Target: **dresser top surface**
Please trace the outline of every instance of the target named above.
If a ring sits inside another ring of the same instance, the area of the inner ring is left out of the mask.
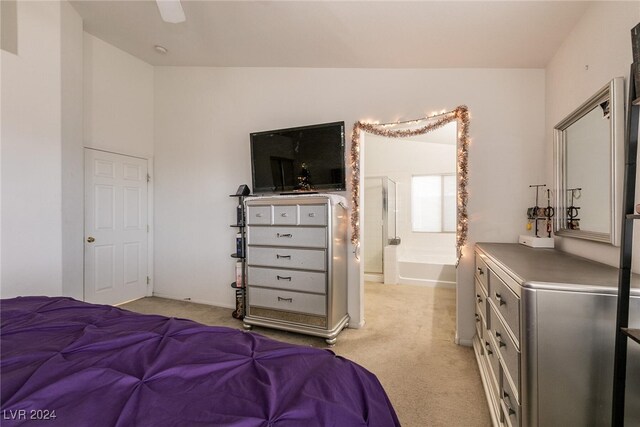
[[[263,196],[247,197],[246,200],[247,205],[272,204],[290,205],[301,204],[307,204],[328,203],[332,205],[342,204],[346,209],[346,198],[338,194],[324,193],[319,193],[317,194],[306,194],[284,195]]]
[[[617,293],[619,268],[614,267],[554,249],[530,248],[520,244],[512,243],[477,243],[476,246],[486,255],[506,271],[510,276],[524,287],[559,290]],[[632,274],[632,295],[640,295],[640,275]]]

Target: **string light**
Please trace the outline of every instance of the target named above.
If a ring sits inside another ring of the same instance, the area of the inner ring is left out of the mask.
[[[425,134],[434,130],[438,129],[451,122],[458,121],[459,126],[458,137],[457,168],[458,181],[456,245],[457,253],[457,264],[462,256],[462,249],[467,240],[468,226],[467,208],[468,194],[468,160],[469,132],[469,120],[470,116],[467,107],[463,105],[450,112],[435,113],[424,118],[406,121],[380,124],[376,122],[368,122],[358,121],[354,125],[351,137],[350,165],[351,169],[351,191],[352,201],[351,222],[352,232],[351,241],[355,248],[359,246],[360,229],[359,224],[360,208],[359,204],[360,198],[360,137],[362,132],[389,138],[403,138]],[[400,129],[394,130],[389,128],[400,125],[416,124],[432,120],[437,120],[416,129]]]

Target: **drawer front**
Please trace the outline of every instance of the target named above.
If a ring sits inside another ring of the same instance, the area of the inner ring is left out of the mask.
[[[253,267],[248,267],[247,277],[249,286],[259,286],[318,293],[322,294],[326,293],[326,273],[292,270],[288,270]]]
[[[484,324],[484,320],[478,309],[477,305],[476,308],[475,317],[476,333],[482,343],[483,335],[483,331],[485,328],[483,324]]]
[[[499,360],[498,353],[492,340],[490,336],[483,337],[485,355],[487,359],[488,365],[493,376],[496,379],[500,378],[499,375]],[[496,389],[496,397],[499,396]]]
[[[326,228],[308,227],[277,227],[249,227],[248,232],[248,245],[286,246],[324,248],[327,246],[327,233]]]
[[[299,205],[299,225],[327,225],[327,205]]]
[[[482,313],[483,318],[486,319],[487,315],[487,296],[481,286],[479,281],[475,279],[475,292],[476,310]]]
[[[504,364],[505,374],[509,376],[516,387],[515,393],[519,396],[520,382],[520,353],[517,349],[513,341],[507,332],[502,322],[498,318],[492,307],[491,319],[492,317],[490,333],[495,342],[496,347]]]
[[[485,262],[480,254],[476,253],[475,258],[475,276],[482,286],[486,294],[488,291],[488,278],[489,270]]]
[[[493,407],[496,414],[500,414],[500,390],[498,378],[494,376],[491,370],[489,370],[488,379],[489,377],[489,392],[491,396],[490,401]],[[502,426],[502,417],[499,421],[501,423],[498,425]]]
[[[520,300],[514,292],[510,290],[508,286],[495,274],[491,274],[489,285],[489,298],[494,304],[497,310],[506,322],[507,327],[516,339],[516,345],[519,346],[520,332]]]
[[[500,401],[505,420],[508,426],[513,427],[520,427],[521,406],[518,403],[509,381],[503,380],[501,390]]]
[[[247,206],[247,225],[270,225],[272,220],[272,206]]]
[[[325,250],[321,250],[281,248],[273,248],[255,247],[249,246],[247,250],[249,266],[256,266],[275,267],[324,271],[326,270],[326,261]]]
[[[273,207],[273,225],[296,225],[298,222],[297,214],[298,212],[297,205],[287,205],[279,206],[277,205]]]
[[[250,306],[257,306],[292,312],[320,315],[326,315],[326,297],[323,295],[301,293],[289,291],[248,287],[248,301]]]

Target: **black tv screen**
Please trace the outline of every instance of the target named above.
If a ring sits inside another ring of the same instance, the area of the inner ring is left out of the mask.
[[[345,190],[346,186],[345,181],[345,167],[344,122],[330,123],[253,133],[250,134],[252,167],[252,180],[254,193],[275,193],[329,191]]]

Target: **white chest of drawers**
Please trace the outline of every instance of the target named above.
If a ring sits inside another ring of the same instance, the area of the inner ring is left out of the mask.
[[[254,325],[274,328],[323,337],[330,345],[335,342],[340,331],[348,325],[347,302],[347,212],[343,197],[332,195],[307,195],[303,196],[280,196],[251,198],[246,201],[247,223],[247,312],[243,322],[248,330]]]
[[[474,347],[494,426],[597,426],[610,425],[612,394],[617,282],[618,269],[551,249],[533,249],[518,244],[480,243],[476,246],[475,260],[476,332]],[[627,399],[625,425],[640,425],[640,350],[635,346],[629,348],[627,371]],[[630,305],[630,327],[640,327],[640,285],[637,275],[632,281]]]

